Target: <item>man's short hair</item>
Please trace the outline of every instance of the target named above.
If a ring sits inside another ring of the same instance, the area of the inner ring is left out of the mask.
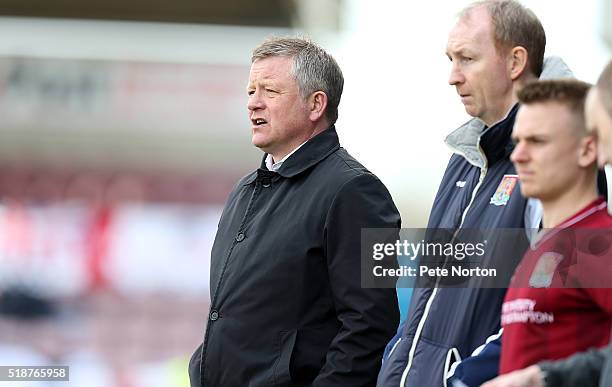
[[[584,111],[585,100],[591,85],[582,81],[571,79],[559,79],[557,80],[546,80],[531,82],[519,91],[517,95],[520,103],[527,105],[537,103],[556,102],[565,105],[572,113],[575,118],[577,128],[579,128],[581,133],[586,133]]]
[[[604,69],[602,73],[597,81],[596,86],[600,100],[606,111],[609,116],[612,117],[612,61],[610,61]]]
[[[308,39],[287,37],[274,37],[268,39],[253,50],[251,61],[271,57],[280,56],[293,58],[293,74],[296,79],[301,96],[305,99],[316,91],[322,91],[328,96],[328,102],[326,110],[326,116],[332,126],[338,118],[338,106],[340,102],[344,81],[341,70],[334,58],[323,49]]]
[[[540,21],[533,11],[525,7],[517,1],[513,0],[483,0],[472,3],[460,12],[460,18],[468,17],[472,10],[483,7],[488,11],[492,21],[495,43],[498,50],[520,46],[525,48],[528,53],[528,69],[538,78],[542,72],[546,40],[545,31]]]

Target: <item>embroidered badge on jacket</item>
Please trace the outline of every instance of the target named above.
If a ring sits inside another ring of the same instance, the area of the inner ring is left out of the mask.
[[[504,175],[494,194],[490,200],[490,204],[498,206],[505,206],[508,202],[513,191],[517,183],[518,179],[518,175]]]

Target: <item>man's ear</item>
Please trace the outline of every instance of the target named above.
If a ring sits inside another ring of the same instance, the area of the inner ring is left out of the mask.
[[[509,54],[508,61],[508,65],[510,73],[511,79],[514,81],[521,77],[527,69],[529,56],[527,51],[524,47],[520,46],[516,46],[511,49]]]
[[[597,141],[596,136],[592,135],[586,135],[580,140],[580,144],[578,158],[578,163],[580,167],[589,167],[597,163]]]
[[[324,91],[317,91],[312,93],[308,100],[309,104],[310,113],[309,117],[311,121],[315,122],[321,119],[325,114],[328,102],[328,98]]]

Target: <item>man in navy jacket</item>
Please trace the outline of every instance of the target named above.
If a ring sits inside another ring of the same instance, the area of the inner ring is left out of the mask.
[[[448,39],[447,53],[452,65],[449,83],[456,88],[467,113],[474,118],[448,136],[446,142],[454,151],[442,180],[431,211],[428,228],[470,228],[485,229],[537,227],[539,219],[535,206],[530,205],[516,187],[516,172],[509,158],[513,146],[510,137],[517,108],[516,92],[527,83],[541,77],[546,37],[542,25],[533,13],[514,0],[475,2],[462,12]],[[414,386],[445,386],[451,364],[469,355],[499,329],[500,308],[506,289],[456,288],[415,288],[407,318],[397,337],[390,343],[378,377],[378,387]],[[564,67],[551,62],[553,72],[566,71]]]

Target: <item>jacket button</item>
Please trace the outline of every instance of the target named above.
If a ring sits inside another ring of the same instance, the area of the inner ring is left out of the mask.
[[[266,179],[262,180],[262,186],[265,188],[267,188],[271,186],[271,181],[269,179]]]
[[[241,233],[237,234],[236,238],[235,238],[237,242],[240,242],[244,240],[245,238],[245,237],[244,233],[240,232]]]
[[[210,319],[211,321],[215,321],[219,318],[219,314],[218,311],[214,310],[212,310],[210,314]]]

